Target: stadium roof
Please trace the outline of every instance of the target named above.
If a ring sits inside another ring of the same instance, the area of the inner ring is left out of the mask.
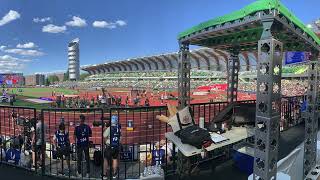
[[[261,21],[262,19],[270,16],[275,19],[275,24],[279,25],[279,29],[274,30],[280,33],[275,33],[275,38],[283,42],[285,50],[315,49],[319,51],[320,40],[314,32],[307,27],[278,0],[258,0],[239,10],[223,16],[201,23],[182,32],[178,36],[179,42],[189,42],[190,44],[208,47],[213,47],[221,49],[227,49],[234,44],[240,45],[242,49],[249,50],[255,49],[257,46],[257,42],[260,38],[262,34],[262,25]]]
[[[82,66],[81,69],[88,72],[90,74],[96,74],[112,72],[127,71],[164,71],[177,70],[178,62],[178,52],[172,52],[174,53],[169,53],[157,55],[141,57],[134,58],[123,60],[119,60],[101,64],[90,65]],[[226,69],[226,63],[228,59],[229,55],[226,51],[216,49],[206,48],[202,48],[198,49],[192,50],[190,52],[191,63],[192,69],[205,70],[222,71]],[[256,65],[257,53],[255,52],[242,52],[240,55],[240,62],[241,70],[249,70],[253,67],[254,69]]]

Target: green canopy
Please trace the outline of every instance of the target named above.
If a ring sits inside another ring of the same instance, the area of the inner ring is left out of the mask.
[[[320,40],[314,32],[308,28],[293,14],[278,0],[256,0],[258,1],[254,2],[247,6],[239,10],[223,16],[204,22],[197,25],[180,33],[179,32],[178,39],[181,39],[194,33],[200,32],[205,29],[211,27],[229,22],[230,22],[241,19],[251,14],[261,11],[274,9],[278,9],[280,14],[284,16],[312,38],[318,44],[316,45],[320,45]]]

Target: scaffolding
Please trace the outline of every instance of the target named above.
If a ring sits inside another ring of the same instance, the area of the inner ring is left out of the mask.
[[[190,61],[188,57],[189,51],[189,45],[194,45],[224,50],[230,53],[227,69],[228,89],[227,94],[229,103],[237,101],[237,90],[239,66],[239,53],[246,51],[254,51],[258,52],[257,76],[257,91],[256,112],[255,139],[254,179],[261,180],[276,180],[278,155],[281,90],[282,56],[284,51],[306,51],[311,52],[312,56],[309,62],[309,76],[307,98],[308,107],[304,115],[306,125],[305,130],[304,177],[316,166],[316,148],[318,125],[319,102],[318,83],[318,57],[320,49],[320,39],[286,8],[282,3],[277,0],[259,0],[240,10],[227,15],[210,20],[193,27],[179,34],[178,39],[180,47],[178,84],[179,96],[179,107],[182,108],[190,104]]]

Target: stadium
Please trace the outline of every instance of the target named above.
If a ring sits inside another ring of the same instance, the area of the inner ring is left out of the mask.
[[[318,133],[319,75],[320,30],[320,20],[313,23],[319,26],[317,30],[305,25],[278,0],[259,0],[233,13],[198,24],[178,34],[179,51],[159,54],[122,59],[107,59],[98,64],[80,65],[81,54],[84,50],[79,37],[65,44],[69,70],[59,76],[39,74],[24,76],[20,73],[10,73],[0,74],[2,89],[0,108],[0,164],[30,172],[30,177],[37,176],[47,179],[140,179],[144,180],[209,179],[257,179],[261,180],[274,179],[315,179],[320,177],[317,140]],[[116,21],[110,29],[120,27],[123,22]],[[66,22],[68,28],[78,26],[74,23]]]

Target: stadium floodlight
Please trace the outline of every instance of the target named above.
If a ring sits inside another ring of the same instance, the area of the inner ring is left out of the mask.
[[[308,28],[317,33],[320,33],[320,19],[316,20],[312,22],[311,23],[306,25],[307,27]]]
[[[320,19],[319,19],[315,21],[315,24],[319,30],[320,28]]]
[[[313,28],[312,24],[307,24],[307,28],[313,29]]]

